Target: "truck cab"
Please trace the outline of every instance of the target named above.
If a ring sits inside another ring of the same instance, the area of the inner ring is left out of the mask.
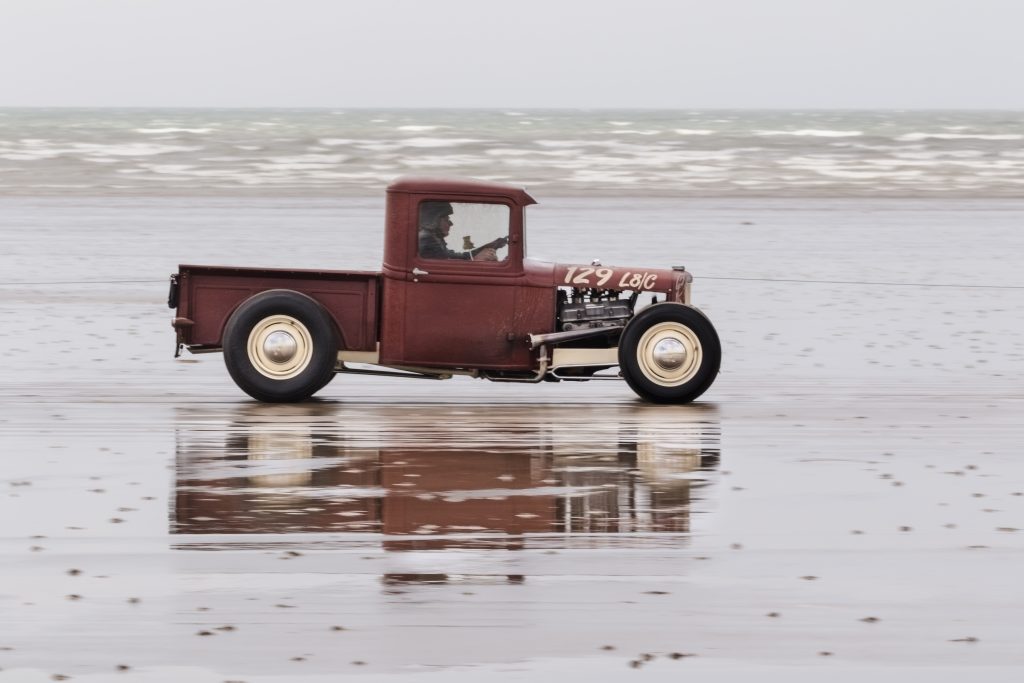
[[[387,189],[380,346],[381,363],[454,368],[472,367],[497,371],[512,371],[532,367],[532,356],[525,337],[532,332],[553,330],[556,296],[550,284],[528,276],[524,256],[524,207],[536,203],[524,190],[494,183],[403,178]],[[443,256],[421,246],[421,235],[432,228],[424,224],[445,217],[428,215],[437,208],[450,208],[447,250],[467,257]],[[502,241],[494,260],[475,259],[471,251],[494,241]]]

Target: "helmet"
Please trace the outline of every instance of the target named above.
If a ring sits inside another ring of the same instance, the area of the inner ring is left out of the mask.
[[[427,201],[420,204],[419,214],[420,218],[420,225],[428,226],[432,226],[439,217],[453,214],[452,206],[449,202],[441,201]]]

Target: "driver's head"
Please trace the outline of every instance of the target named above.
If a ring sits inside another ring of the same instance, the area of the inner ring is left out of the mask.
[[[452,206],[449,202],[437,201],[427,201],[420,204],[420,218],[419,223],[420,227],[427,230],[435,233],[442,237],[446,237],[452,225],[452,222],[449,217],[453,212]]]

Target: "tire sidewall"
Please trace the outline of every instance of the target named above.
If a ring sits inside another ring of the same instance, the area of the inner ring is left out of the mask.
[[[623,376],[627,383],[642,399],[658,403],[686,403],[695,399],[705,392],[714,381],[719,371],[721,359],[721,347],[718,335],[709,319],[698,309],[685,304],[666,302],[647,307],[631,319],[620,338],[618,356]],[[637,357],[637,348],[644,333],[652,327],[666,321],[687,327],[699,341],[701,350],[701,361],[693,376],[679,385],[667,386],[658,383],[647,377]]]
[[[307,295],[290,290],[279,289],[262,292],[247,299],[232,313],[225,327],[223,347],[225,363],[232,378],[241,389],[254,398],[267,402],[294,402],[304,400],[325,386],[333,376],[338,350],[338,335],[332,320],[322,305]],[[251,331],[262,321],[274,315],[289,316],[302,323],[309,332],[312,348],[309,362],[299,374],[285,379],[274,379],[263,374],[254,366],[249,356],[248,343]]]

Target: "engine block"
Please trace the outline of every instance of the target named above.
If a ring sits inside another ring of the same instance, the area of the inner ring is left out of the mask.
[[[597,301],[565,302],[560,305],[559,316],[562,331],[568,331],[587,328],[618,327],[624,326],[631,315],[631,310],[628,300]]]

